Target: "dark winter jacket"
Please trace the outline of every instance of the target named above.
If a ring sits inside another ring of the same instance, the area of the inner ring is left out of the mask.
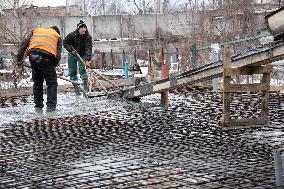
[[[33,52],[39,54],[43,57],[47,57],[51,58],[51,60],[56,64],[54,65],[58,65],[61,58],[62,46],[62,39],[59,37],[57,45],[57,55],[55,58],[54,55],[44,50],[40,49],[31,49],[28,54],[32,53]],[[19,62],[23,60],[25,52],[29,45],[30,40],[33,34],[33,32],[31,32],[22,42],[19,49],[17,56],[17,61]]]
[[[81,35],[80,36],[78,28],[76,30],[68,34],[65,38],[63,42],[63,44],[65,48],[68,52],[72,52],[72,47],[78,52],[80,56],[86,58],[84,59],[88,61],[91,60],[92,54],[92,38],[90,34],[86,31],[85,35]]]

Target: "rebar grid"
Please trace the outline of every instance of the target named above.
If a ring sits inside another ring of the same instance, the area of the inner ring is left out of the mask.
[[[179,95],[166,113],[157,108],[143,109],[130,112],[127,106],[124,111],[98,112],[88,115],[79,115],[62,118],[51,118],[8,125],[0,133],[0,173],[0,188],[257,188],[275,188],[272,154],[272,150],[283,146],[284,134],[282,130],[284,114],[283,98],[271,93],[270,106],[270,121],[277,127],[270,127],[224,131],[219,126],[221,115],[221,94],[215,93],[194,91],[190,94]],[[232,108],[242,117],[255,112],[240,109],[240,103],[237,99]],[[254,104],[258,98],[258,94],[253,94],[251,98],[243,98]]]

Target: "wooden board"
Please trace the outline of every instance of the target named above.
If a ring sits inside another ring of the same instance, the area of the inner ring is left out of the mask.
[[[134,97],[147,96],[147,95],[155,93],[160,92],[166,89],[170,89],[178,87],[184,85],[189,85],[215,78],[220,77],[223,75],[223,67],[224,66],[220,65],[219,66],[212,68],[207,69],[199,72],[193,73],[185,77],[179,78],[177,79],[176,84],[171,86],[169,80],[165,81],[161,83],[153,84],[153,91],[150,91],[146,93],[145,92],[142,94],[139,88],[135,88],[134,93],[128,93],[124,96],[127,97]],[[284,45],[280,45],[275,47],[271,49],[265,48],[265,50],[258,52],[260,53],[245,56],[241,58],[234,60],[232,60],[232,67],[237,68],[239,68],[245,66],[250,66],[265,65],[270,63],[274,61],[280,60],[284,58]]]

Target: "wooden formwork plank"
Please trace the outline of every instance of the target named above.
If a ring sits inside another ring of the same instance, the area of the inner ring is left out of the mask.
[[[223,126],[224,126],[230,123],[231,118],[230,117],[230,104],[231,100],[230,93],[224,92],[223,95],[223,109],[222,122]]]
[[[230,119],[230,120],[228,123],[224,123],[223,126],[226,127],[231,127],[248,126],[265,125],[267,124],[267,120],[264,119],[259,117],[260,118],[250,118],[234,119]]]
[[[265,121],[266,119],[266,123],[268,123],[269,119],[268,117],[269,111],[269,106],[268,108],[269,102],[269,90],[265,91],[263,91],[263,96],[261,102],[261,116]]]
[[[132,93],[131,97],[135,97],[144,96],[155,93],[160,92],[166,89],[170,89],[182,86],[183,85],[189,85],[215,78],[220,77],[223,75],[223,67],[222,65],[214,67],[210,68],[209,68],[199,72],[193,73],[192,73],[188,76],[179,78],[178,77],[175,85],[170,85],[170,81],[168,80],[165,81],[160,83],[155,83],[153,87],[153,91],[146,93],[141,94],[140,89],[135,89],[133,95]],[[245,66],[256,66],[268,64],[274,61],[280,60],[284,58],[284,45],[280,45],[271,49],[267,49],[255,54],[248,55],[237,59],[233,59],[231,63],[233,67],[237,68]]]
[[[272,85],[270,87],[270,91],[284,91],[284,86],[280,86]]]
[[[230,85],[231,77],[229,76],[225,76],[223,71],[223,84],[224,88],[223,95],[223,113],[222,122],[223,126],[230,124],[230,106],[231,100],[230,93],[225,91]],[[224,47],[224,59],[223,68],[226,69],[230,69],[231,67],[231,56],[230,47],[227,43]]]
[[[261,116],[268,124],[269,118],[268,119],[269,107],[269,98],[270,82],[270,73],[265,73],[264,75],[263,73],[262,84],[265,85],[267,88],[267,90],[263,90],[263,95],[261,101]]]
[[[280,45],[272,49],[268,49],[261,52],[257,53],[241,58],[232,61],[233,66],[235,67],[252,66],[256,66],[268,64],[275,61],[280,60],[284,58],[284,45]]]
[[[223,119],[222,121],[223,127],[232,127],[236,128],[242,126],[263,125],[268,124],[268,104],[269,96],[270,78],[270,74],[273,68],[271,65],[265,66],[255,66],[253,67],[245,66],[237,68],[231,68],[232,65],[229,58],[230,56],[230,51],[229,47],[225,44],[224,51],[224,60],[223,69],[224,67],[223,76]],[[249,118],[231,119],[230,114],[230,93],[235,93],[242,91],[248,91],[253,92],[262,91],[264,95],[261,98],[261,118]],[[258,84],[230,84],[231,76],[246,75],[251,75],[254,74],[263,74],[262,82]]]
[[[267,84],[258,83],[260,84],[256,83],[258,84],[254,83],[256,84],[227,84],[226,87],[224,87],[223,91],[226,92],[246,92],[248,91],[253,92],[264,91],[269,90],[269,86],[265,85]]]
[[[266,66],[261,66],[253,67],[247,66],[236,68],[224,68],[224,75],[226,76],[230,76],[247,75],[258,74],[269,73],[273,71],[273,67],[272,65],[268,65]]]

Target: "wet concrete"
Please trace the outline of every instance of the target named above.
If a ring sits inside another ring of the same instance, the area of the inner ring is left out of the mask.
[[[50,117],[61,117],[74,115],[81,114],[86,114],[98,111],[106,111],[116,109],[120,107],[120,103],[114,102],[105,98],[101,98],[87,99],[82,96],[78,96],[74,95],[71,91],[70,93],[58,93],[58,102],[56,112],[46,112],[45,107],[44,107],[42,112],[34,109],[33,97],[31,96],[22,97],[8,98],[8,100],[3,100],[1,104],[0,113],[0,126],[7,123],[23,121],[29,121],[33,119],[42,119]],[[46,95],[44,95],[45,101],[46,103]]]
[[[195,91],[181,90],[171,93],[169,111],[163,112],[159,106],[160,95],[152,95],[143,98],[140,104],[124,101],[101,99],[90,99],[78,98],[71,93],[59,94],[58,109],[55,114],[49,114],[44,111],[42,115],[36,114],[33,109],[32,97],[27,97],[25,102],[17,101],[12,105],[11,100],[5,102],[6,106],[0,107],[1,124],[0,141],[0,169],[1,173],[0,182],[0,188],[166,188],[275,188],[275,182],[272,153],[273,149],[284,147],[284,122],[284,95],[278,96],[272,93],[269,105],[270,111],[270,127],[233,130],[226,131],[220,128],[221,112],[221,93],[214,93],[207,91]],[[259,94],[246,95],[236,96],[232,109],[237,117],[257,116]]]

